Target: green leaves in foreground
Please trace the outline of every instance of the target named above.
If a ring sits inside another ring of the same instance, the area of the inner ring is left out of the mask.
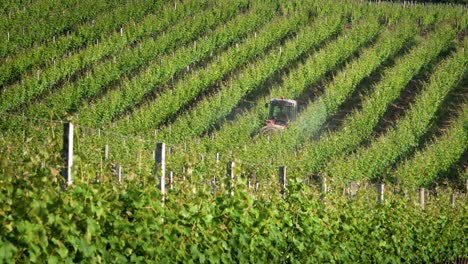
[[[429,203],[424,211],[407,199],[389,197],[383,205],[377,206],[372,202],[365,202],[364,194],[351,202],[341,197],[327,196],[326,203],[321,203],[317,196],[302,186],[291,183],[289,191],[284,199],[275,194],[259,197],[238,185],[232,196],[221,193],[213,195],[201,190],[194,193],[174,191],[168,194],[165,205],[161,203],[161,194],[153,187],[142,188],[134,184],[114,186],[110,184],[90,185],[76,184],[63,193],[55,184],[41,181],[42,175],[33,175],[26,180],[7,176],[10,172],[6,171],[1,175],[0,196],[0,226],[2,233],[0,240],[0,262],[48,261],[53,262],[181,262],[279,262],[283,261],[296,263],[313,262],[391,262],[409,261],[438,262],[468,255],[464,235],[467,219],[466,208],[463,203],[453,209]],[[37,186],[43,191],[37,191]]]

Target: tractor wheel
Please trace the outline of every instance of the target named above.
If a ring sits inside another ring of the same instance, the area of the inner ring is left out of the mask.
[[[262,135],[267,135],[275,133],[279,131],[280,130],[282,130],[282,128],[278,126],[274,126],[268,125],[266,126],[264,126],[261,131],[262,133]]]

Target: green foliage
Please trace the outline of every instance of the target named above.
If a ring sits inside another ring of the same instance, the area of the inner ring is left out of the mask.
[[[333,195],[327,196],[326,202],[321,202],[318,197],[306,187],[292,182],[285,199],[278,195],[272,195],[265,199],[257,197],[240,185],[236,185],[233,195],[226,194],[212,195],[201,190],[194,193],[174,190],[167,195],[165,204],[161,202],[162,195],[153,187],[142,189],[133,184],[116,186],[112,184],[86,185],[78,183],[63,192],[53,182],[40,180],[46,175],[39,174],[25,179],[5,177],[10,171],[2,171],[0,225],[4,232],[1,239],[0,260],[16,262],[29,260],[41,262],[47,260],[72,262],[85,261],[117,262],[138,261],[253,262],[282,261],[298,263],[309,262],[357,262],[443,261],[456,256],[467,256],[463,233],[466,220],[466,207],[462,204],[455,210],[434,205],[427,207],[424,211],[410,201],[390,196],[382,206],[365,200],[366,191],[352,201]]]

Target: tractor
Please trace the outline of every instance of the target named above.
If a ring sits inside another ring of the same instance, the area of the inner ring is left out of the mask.
[[[273,133],[276,131],[283,131],[290,121],[295,119],[297,115],[297,101],[289,99],[285,99],[282,96],[281,99],[276,99],[278,98],[271,99],[270,103],[266,103],[265,106],[267,109],[269,106],[269,115],[266,121],[266,125],[262,128],[262,134]]]

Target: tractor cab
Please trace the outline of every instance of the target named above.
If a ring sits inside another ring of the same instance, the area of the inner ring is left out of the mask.
[[[266,108],[269,105],[269,113],[268,120],[266,120],[266,125],[286,126],[290,120],[295,120],[297,113],[297,103],[295,100],[285,99],[283,97],[280,99],[272,99],[269,104],[266,104]]]

